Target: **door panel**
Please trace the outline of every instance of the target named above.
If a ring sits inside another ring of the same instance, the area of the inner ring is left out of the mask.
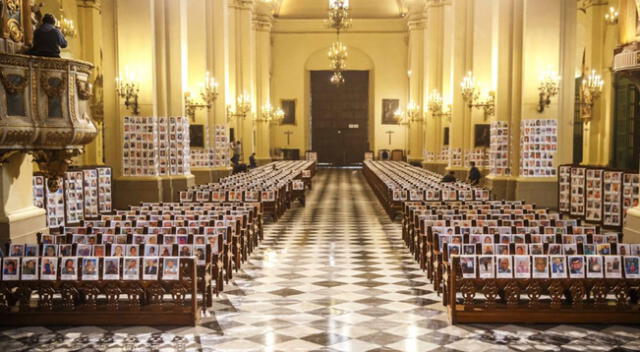
[[[364,153],[369,150],[368,139],[369,71],[344,71],[345,84],[339,87],[332,85],[329,80],[332,71],[311,71],[311,78],[312,149],[318,153],[318,161],[322,163],[330,163],[334,165],[351,165],[362,161]]]

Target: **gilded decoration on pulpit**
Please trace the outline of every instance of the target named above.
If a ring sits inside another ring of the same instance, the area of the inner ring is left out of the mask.
[[[16,42],[23,42],[24,36],[22,26],[22,15],[21,0],[6,0],[6,21],[4,31],[4,37],[7,37]]]

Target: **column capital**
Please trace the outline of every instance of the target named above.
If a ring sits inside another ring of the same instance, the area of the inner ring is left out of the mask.
[[[102,8],[102,0],[77,0],[77,5],[78,7],[89,8],[93,8],[101,12]]]
[[[254,8],[253,27],[256,31],[264,31],[268,32],[271,30],[273,21],[274,4],[272,3],[261,2],[256,4]]]
[[[255,3],[254,0],[233,0],[229,3],[229,7],[238,9],[243,10],[253,11]]]
[[[265,14],[256,14],[253,18],[253,26],[254,30],[264,32],[270,32],[272,28],[273,22],[273,17],[270,13],[269,15]]]
[[[415,4],[409,7],[407,19],[407,24],[410,31],[418,30],[422,30],[425,28],[427,20],[426,9],[425,5],[421,3],[419,4]]]
[[[448,6],[452,5],[452,0],[426,0],[426,7],[428,8],[439,7]]]

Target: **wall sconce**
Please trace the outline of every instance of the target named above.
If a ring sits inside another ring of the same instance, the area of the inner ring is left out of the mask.
[[[493,116],[495,113],[495,92],[491,91],[486,91],[481,95],[478,91],[474,78],[471,72],[468,72],[461,82],[461,87],[462,89],[461,94],[463,99],[470,109],[476,108],[484,110],[484,119],[486,120],[488,116]]]
[[[543,110],[550,105],[552,97],[558,94],[560,77],[556,72],[552,71],[547,71],[542,73],[540,77],[539,94],[539,101],[538,105],[537,112],[541,113],[545,111]]]
[[[424,116],[420,112],[420,106],[411,100],[407,105],[407,109],[404,113],[401,109],[397,109],[394,113],[394,117],[399,124],[403,125],[408,124],[411,122],[418,122],[423,120]]]
[[[227,119],[230,120],[235,117],[240,118],[245,118],[252,108],[250,96],[246,93],[244,93],[237,97],[235,107],[229,104],[226,110],[227,115]]]
[[[429,110],[434,118],[440,117],[438,118],[447,117],[447,121],[450,121],[451,115],[451,106],[449,103],[447,106],[447,111],[443,111],[443,98],[437,90],[433,90],[429,97],[428,96],[429,102]]]
[[[594,70],[585,78],[583,78],[580,94],[581,118],[587,123],[591,120],[593,113],[593,107],[596,100],[600,97],[604,83],[602,77]]]
[[[138,94],[139,92],[139,84],[136,78],[134,73],[127,72],[124,77],[120,74],[116,79],[116,92],[119,97],[125,99],[124,104],[127,110],[131,110],[134,116],[139,114]]]
[[[256,117],[255,121],[263,122],[272,123],[276,124],[282,121],[284,117],[284,111],[280,108],[275,109],[268,103],[262,106],[260,115]]]
[[[77,36],[77,30],[75,26],[74,21],[64,16],[64,11],[62,6],[62,2],[60,2],[60,19],[57,21],[56,26],[62,33],[66,38],[73,38]]]
[[[398,124],[402,125],[406,125],[409,123],[409,119],[407,115],[399,108],[394,113],[394,117]]]
[[[422,121],[424,116],[420,113],[420,106],[415,103],[416,102],[410,101],[407,105],[407,109],[406,113],[409,120],[409,121],[414,122],[418,122]]]
[[[614,25],[618,23],[619,12],[613,7],[611,7],[610,6],[609,11],[606,15],[605,13],[605,23],[609,25]]]
[[[210,109],[218,96],[217,87],[218,89],[218,84],[214,78],[210,76],[210,72],[206,72],[204,83],[200,85],[200,96],[203,102],[199,103],[195,102],[195,99],[191,98],[191,92],[186,90],[185,95],[185,112],[188,117],[193,121],[195,120],[195,113],[197,109],[201,109],[205,108]]]

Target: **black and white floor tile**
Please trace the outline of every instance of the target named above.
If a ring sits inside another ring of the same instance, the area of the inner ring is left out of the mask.
[[[313,351],[629,351],[640,351],[640,326],[578,325],[450,325],[439,299],[402,243],[400,224],[391,222],[364,180],[359,170],[322,170],[314,181],[314,188],[307,198],[306,207],[295,205],[278,223],[267,225],[265,240],[215,304],[199,327],[138,327],[116,328],[83,327],[61,328],[27,327],[0,331],[0,351]]]

